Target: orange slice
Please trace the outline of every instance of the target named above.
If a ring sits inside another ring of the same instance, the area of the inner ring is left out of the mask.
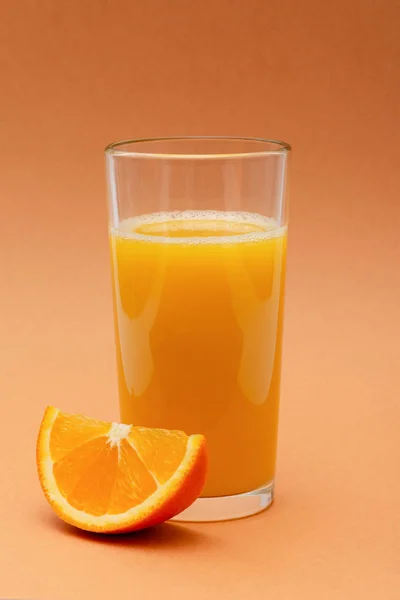
[[[44,415],[37,440],[37,464],[40,483],[46,497],[56,514],[67,523],[88,531],[110,533],[134,531],[158,524],[174,517],[193,503],[200,494],[205,482],[207,467],[207,455],[205,439],[202,435],[187,435],[180,431],[153,429],[100,421],[79,415],[66,414],[53,407],[48,407]]]

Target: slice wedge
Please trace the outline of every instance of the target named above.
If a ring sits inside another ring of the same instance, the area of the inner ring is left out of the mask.
[[[95,420],[84,416],[67,414],[53,407],[47,407],[40,428],[37,443],[37,466],[40,483],[46,497],[56,514],[66,522],[86,531],[108,533],[130,532],[155,525],[172,518],[191,505],[199,497],[205,482],[208,462],[205,438],[201,435],[188,436],[180,431],[147,428]]]

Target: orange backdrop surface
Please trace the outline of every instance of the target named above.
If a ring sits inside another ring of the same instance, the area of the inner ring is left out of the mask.
[[[137,596],[144,600],[166,597],[201,599],[347,600],[398,599],[400,595],[399,475],[400,203],[399,194],[400,6],[397,0],[307,0],[201,0],[71,0],[67,3],[54,0],[2,1],[0,28],[0,199],[1,204],[0,419],[0,597],[51,600]],[[113,419],[118,417],[107,236],[103,146],[119,138],[173,134],[242,135],[282,138],[292,144],[290,238],[277,500],[268,512],[244,521],[203,525],[167,525],[135,536],[105,539],[77,533],[54,519],[42,496],[35,471],[35,437],[45,404]]]

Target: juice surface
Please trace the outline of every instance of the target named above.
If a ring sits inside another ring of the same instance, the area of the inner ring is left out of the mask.
[[[275,470],[280,376],[283,296],[286,241],[286,231],[270,220],[255,214],[187,211],[182,213],[160,213],[122,221],[118,230],[113,229],[110,234],[113,274],[118,376],[122,422],[139,425],[183,430],[187,433],[201,433],[206,436],[210,455],[209,477],[202,496],[220,496],[247,492],[273,482]]]

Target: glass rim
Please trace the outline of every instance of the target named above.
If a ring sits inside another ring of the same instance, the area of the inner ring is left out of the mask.
[[[253,137],[233,136],[167,136],[165,137],[157,137],[135,138],[114,142],[107,145],[105,149],[105,154],[109,156],[123,156],[135,158],[177,159],[183,160],[192,159],[216,159],[261,157],[275,155],[287,155],[292,149],[288,143],[279,140]],[[276,147],[268,149],[253,150],[227,153],[223,152],[197,153],[191,154],[187,153],[140,151],[135,151],[135,146],[155,142],[176,142],[178,141],[208,141],[245,142],[257,143],[261,145],[271,145]],[[133,150],[124,148],[125,146],[132,146]]]

